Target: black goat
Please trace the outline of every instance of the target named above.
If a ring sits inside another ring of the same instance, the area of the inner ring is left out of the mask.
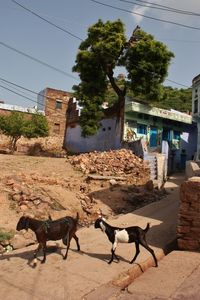
[[[48,220],[44,221],[39,220],[28,217],[22,216],[19,220],[17,224],[16,229],[19,231],[24,229],[28,230],[29,227],[36,235],[37,240],[39,245],[34,254],[34,261],[36,264],[37,253],[42,247],[43,251],[43,260],[40,262],[43,263],[46,261],[46,242],[49,240],[53,240],[53,241],[62,239],[63,243],[67,246],[66,253],[62,259],[66,259],[72,236],[75,240],[77,245],[78,252],[80,248],[78,237],[76,235],[78,219],[80,218],[78,212],[76,219],[69,216],[55,220],[52,220],[50,217]]]
[[[153,250],[147,244],[145,236],[150,226],[148,222],[147,225],[145,229],[143,229],[137,226],[128,227],[126,228],[122,228],[114,227],[105,222],[104,218],[101,217],[96,220],[94,224],[95,228],[99,228],[104,232],[105,232],[109,240],[112,244],[112,248],[111,251],[112,255],[110,261],[108,262],[109,264],[113,261],[114,257],[119,261],[119,259],[116,255],[115,252],[117,245],[117,243],[130,243],[135,242],[136,249],[136,253],[134,257],[130,262],[131,264],[135,261],[137,257],[140,252],[139,246],[140,244],[149,251],[152,255],[154,259],[156,268],[158,266],[156,257]]]

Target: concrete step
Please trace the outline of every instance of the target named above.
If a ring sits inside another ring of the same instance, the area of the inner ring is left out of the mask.
[[[87,300],[101,300],[105,299],[112,300],[180,300],[200,300],[200,286],[199,282],[200,272],[200,253],[181,251],[173,251],[163,258],[159,263],[159,268],[150,268],[143,273],[140,277],[137,277],[125,290],[121,290],[111,283],[100,287],[82,299]]]
[[[163,258],[160,262],[158,268],[151,268],[147,270],[144,274],[136,279],[133,283],[129,285],[127,296],[125,293],[120,295],[117,299],[124,300],[133,299],[134,294],[134,299],[141,300],[147,299],[151,300],[156,299],[196,299],[200,299],[200,286],[199,282],[200,270],[200,253],[191,252],[183,251],[173,251]]]

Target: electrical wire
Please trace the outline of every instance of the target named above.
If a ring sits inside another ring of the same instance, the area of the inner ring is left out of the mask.
[[[200,30],[200,28],[199,27],[191,26],[176,22],[172,21],[164,20],[159,18],[153,17],[148,16],[140,13],[138,13],[134,11],[129,10],[117,7],[112,5],[106,4],[96,0],[88,0],[90,1],[97,4],[111,8],[128,13],[141,16],[145,18],[146,18],[157,21],[164,23],[170,24],[186,28],[196,30]]]
[[[62,74],[78,81],[78,80],[79,79],[74,76],[62,70],[58,69],[58,68],[51,65],[45,62],[30,55],[9,45],[5,43],[0,41],[0,45],[1,45],[11,50],[16,52],[17,53],[26,57],[49,68]]]
[[[81,41],[84,41],[81,38],[71,32],[67,30],[62,27],[61,27],[50,21],[40,15],[36,13],[32,10],[26,7],[14,0],[10,0],[10,1],[27,11],[37,17],[46,22],[50,25],[62,31],[68,35],[69,35]]]
[[[180,14],[194,16],[200,16],[200,13],[190,12],[192,11],[183,10],[167,6],[163,5],[161,5],[154,3],[146,1],[137,0],[133,1],[123,0],[116,0],[118,1],[126,3],[133,4],[140,6],[145,7],[156,9],[164,11],[167,11]],[[140,4],[143,3],[145,4]]]
[[[4,86],[0,84],[0,87],[17,95],[24,98],[25,99],[32,102],[37,104],[38,105],[38,101],[31,98],[13,90],[10,88]],[[16,86],[21,87],[23,89],[27,91],[29,91],[34,94],[43,96],[42,94],[38,93],[35,92],[21,86],[13,83],[2,78],[0,78],[0,80],[5,81],[3,82],[8,82],[13,85]],[[45,104],[41,103],[39,103],[39,105],[44,106],[42,107],[47,108],[55,112],[55,111],[56,110],[51,107]],[[56,99],[46,96],[45,97],[45,98],[53,100],[54,100]],[[59,116],[63,117],[63,114],[59,112],[57,112],[57,115],[61,115]]]

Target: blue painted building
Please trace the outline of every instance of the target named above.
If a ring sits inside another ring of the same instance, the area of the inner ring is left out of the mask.
[[[69,103],[67,117],[67,124],[64,145],[67,150],[76,153],[95,151],[105,151],[113,149],[118,149],[131,144],[133,152],[137,153],[136,149],[133,148],[138,146],[141,140],[143,145],[146,144],[146,153],[162,153],[162,147],[163,141],[167,141],[169,148],[169,162],[172,168],[177,168],[184,169],[185,161],[192,159],[196,151],[197,141],[197,126],[192,120],[192,116],[173,110],[167,110],[149,106],[141,103],[135,102],[127,98],[125,105],[124,120],[118,118],[115,112],[105,108],[105,118],[101,120],[99,132],[93,136],[85,138],[81,136],[81,128],[79,124],[79,117],[81,112],[81,108],[75,98],[71,98]]]
[[[125,107],[125,116],[124,139],[128,142],[140,139],[143,139],[146,143],[148,153],[162,153],[162,147],[163,141],[167,141],[169,148],[169,156],[171,168],[184,169],[186,160],[191,160],[195,155],[197,143],[197,124],[193,121],[192,116],[178,111],[161,109],[156,107],[153,107],[136,102],[135,102],[128,98]]]

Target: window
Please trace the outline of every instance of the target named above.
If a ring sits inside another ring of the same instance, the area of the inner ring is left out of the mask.
[[[180,140],[180,131],[174,131],[174,139],[179,140]]]
[[[197,113],[198,111],[198,99],[195,99],[194,102],[194,109],[193,113]]]
[[[137,133],[140,134],[147,134],[147,126],[143,124],[137,124]]]
[[[57,99],[56,101],[55,108],[58,109],[62,109],[62,101]]]
[[[170,141],[170,129],[166,128],[163,128],[162,137],[162,139],[166,141]]]
[[[58,123],[54,123],[53,133],[54,132],[56,134],[60,134],[60,124]]]

